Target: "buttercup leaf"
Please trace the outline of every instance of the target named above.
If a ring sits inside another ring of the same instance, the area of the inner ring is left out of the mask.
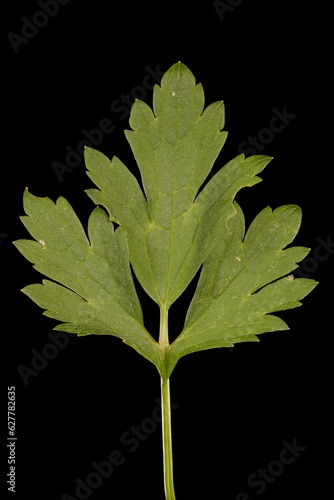
[[[48,198],[37,198],[26,190],[24,196],[25,215],[21,219],[34,240],[19,240],[15,242],[18,249],[46,279],[39,283],[26,286],[23,291],[44,310],[44,314],[61,322],[55,329],[82,334],[112,335],[120,338],[156,366],[161,378],[164,471],[166,500],[175,500],[173,481],[169,379],[178,361],[187,354],[207,349],[231,346],[236,343],[257,341],[260,333],[289,329],[277,312],[300,306],[302,300],[317,284],[313,279],[294,279],[291,274],[310,249],[290,246],[300,227],[302,210],[296,205],[285,205],[272,210],[269,206],[261,211],[246,230],[242,210],[234,199],[241,188],[253,186],[261,181],[259,175],[272,158],[258,154],[247,158],[240,154],[207,179],[226,139],[224,128],[224,107],[221,101],[205,106],[203,89],[185,65],[176,62],[164,75],[160,85],[154,88],[152,109],[143,101],[136,101],[131,109],[130,128],[126,134],[141,176],[141,184],[118,157],[109,158],[92,148],[85,148],[85,160],[89,177],[97,187],[88,189],[87,193],[96,205],[88,221],[87,234],[69,203],[61,196],[55,203]],[[199,270],[199,282],[185,318],[183,330],[173,343],[169,343],[168,314],[170,307],[185,290]],[[159,339],[155,340],[144,326],[142,312],[133,279],[133,272],[145,291],[160,307]]]
[[[46,310],[45,314],[63,322],[58,328],[80,334],[112,334],[121,338],[155,364],[160,372],[170,375],[178,360],[185,354],[208,348],[230,346],[237,342],[256,340],[259,333],[288,328],[282,319],[267,313],[293,307],[317,284],[313,280],[282,278],[292,271],[307,253],[308,249],[298,247],[283,250],[293,239],[300,225],[301,211],[297,206],[284,206],[272,211],[268,207],[257,216],[245,235],[243,213],[234,200],[238,190],[262,181],[258,176],[272,158],[258,154],[247,159],[241,154],[223,167],[202,187],[225,141],[227,133],[222,130],[224,123],[224,107],[221,101],[205,106],[203,90],[187,67],[178,62],[165,73],[160,85],[154,88],[152,110],[146,103],[137,100],[131,110],[130,127],[126,134],[139,168],[144,192],[135,177],[116,156],[111,159],[91,148],[85,148],[85,159],[89,176],[98,188],[87,189],[87,193],[96,204],[105,207],[94,210],[88,222],[88,237],[73,210],[63,197],[55,204],[47,198],[41,199],[25,193],[24,205],[27,215],[21,219],[37,242],[22,239],[16,242],[18,249],[35,265],[36,269],[52,280],[26,287],[23,291]],[[202,265],[199,283],[187,315],[182,333],[171,346],[166,338],[158,343],[144,328],[141,309],[131,275],[130,262],[143,288],[167,314],[171,304],[182,294]],[[112,221],[119,225],[115,231]]]

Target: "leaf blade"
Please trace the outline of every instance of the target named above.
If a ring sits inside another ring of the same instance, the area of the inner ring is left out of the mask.
[[[127,244],[124,232],[121,227],[115,230],[103,208],[95,207],[88,221],[88,238],[73,210],[66,200],[58,199],[56,204],[47,198],[40,199],[25,191],[25,208],[29,214],[24,221],[33,236],[40,238],[39,242],[28,240],[19,240],[15,242],[17,248],[34,266],[40,272],[52,280],[44,280],[42,284],[34,284],[24,288],[23,292],[45,310],[44,314],[57,320],[64,321],[55,328],[81,335],[94,334],[111,334],[124,340],[160,369],[160,359],[158,345],[144,327],[141,307],[134,286],[129,265]]]
[[[215,222],[223,217],[226,221],[234,215],[233,200],[239,189],[246,186],[251,186],[260,181],[257,175],[272,158],[260,156],[245,160],[243,154],[222,168],[198,195],[198,191],[209,173],[226,139],[226,132],[222,131],[224,124],[224,107],[222,102],[213,103],[204,109],[204,93],[201,85],[196,83],[190,69],[178,62],[166,72],[160,86],[154,86],[153,109],[141,101],[136,101],[131,109],[130,124],[133,130],[126,131],[126,135],[140,170],[144,193],[140,189],[139,185],[124,167],[122,173],[140,194],[140,202],[128,195],[129,204],[118,198],[118,193],[125,187],[115,165],[116,159],[108,160],[86,147],[85,157],[88,174],[99,189],[87,191],[93,201],[106,207],[111,217],[124,228],[129,246],[130,260],[136,275],[144,289],[157,304],[168,308],[183,292],[195,275],[206,257],[218,241],[216,228],[211,232],[202,222],[208,218]],[[133,212],[142,214],[140,227],[133,223]],[[242,163],[243,169],[236,169]]]
[[[170,347],[169,354],[169,368],[170,374],[177,362],[183,355],[207,348],[230,346],[242,341],[257,341],[257,334],[289,328],[285,322],[271,313],[292,308],[301,305],[301,301],[317,284],[314,280],[298,279],[285,275],[297,267],[297,263],[307,255],[309,249],[302,247],[283,248],[290,243],[299,229],[301,214],[299,207],[289,204],[273,211],[269,208],[265,209],[256,217],[245,235],[242,210],[237,206],[237,215],[229,221],[228,238],[223,242],[221,247],[217,246],[204,263],[198,285],[188,311],[183,331]]]

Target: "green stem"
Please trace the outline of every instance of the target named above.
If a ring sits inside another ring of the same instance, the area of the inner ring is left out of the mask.
[[[169,378],[162,376],[161,379],[161,394],[162,416],[162,428],[163,450],[164,482],[166,500],[175,500],[174,484],[173,477],[173,467],[172,444],[171,415],[170,390]],[[166,307],[161,307],[160,326],[160,333],[159,342],[164,355],[169,344],[168,333],[168,311]]]
[[[170,392],[169,383],[169,379],[165,379],[161,378],[161,390],[162,412],[162,424],[163,446],[164,481],[166,500],[175,500],[174,484],[173,477],[173,467],[172,444],[171,419]]]

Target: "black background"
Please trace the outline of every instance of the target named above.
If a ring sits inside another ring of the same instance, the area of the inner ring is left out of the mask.
[[[103,118],[109,118],[116,127],[95,146],[110,157],[117,154],[135,173],[135,164],[124,136],[129,121],[111,104],[128,94],[151,102],[152,92],[142,88],[148,67],[161,74],[180,59],[203,85],[207,104],[220,99],[225,100],[228,138],[215,169],[236,155],[241,143],[269,126],[274,108],[297,116],[260,151],[275,158],[262,174],[263,182],[237,196],[249,222],[261,208],[295,202],[303,208],[303,225],[295,241],[314,250],[333,235],[332,212],[332,105],[330,91],[330,13],[323,5],[294,0],[285,6],[281,1],[242,1],[219,16],[212,1],[182,2],[112,2],[71,0],[26,42],[18,44],[16,53],[7,36],[9,32],[21,35],[24,15],[30,21],[41,8],[36,1],[13,2],[6,9],[3,29],[2,144],[0,228],[2,332],[2,411],[1,446],[4,452],[2,488],[6,493],[6,414],[7,386],[16,386],[17,428],[16,457],[16,495],[8,493],[8,498],[60,499],[66,493],[76,499],[76,477],[85,481],[94,470],[92,463],[105,461],[113,450],[119,450],[126,460],[86,498],[99,499],[163,499],[161,440],[159,427],[133,451],[119,440],[133,426],[145,425],[156,409],[160,390],[157,369],[114,337],[66,337],[67,346],[57,351],[46,346],[52,342],[49,335],[56,322],[42,315],[41,310],[19,291],[26,285],[42,279],[10,242],[28,236],[18,217],[23,214],[22,195],[25,186],[37,196],[66,197],[84,222],[93,206],[83,190],[91,186],[83,162],[58,178],[51,164],[56,161],[65,165],[66,147],[74,148],[85,138],[82,131],[96,129]],[[171,378],[172,402],[177,406],[173,412],[175,486],[177,499],[210,498],[231,500],[255,499],[326,498],[331,492],[328,451],[333,448],[330,402],[332,315],[332,249],[321,251],[322,260],[310,259],[304,272],[321,283],[304,301],[303,307],[281,314],[290,326],[290,331],[261,335],[261,343],[236,345],[234,349],[220,349],[193,354],[180,361]],[[249,476],[278,458],[286,440],[306,449],[263,491],[247,483]],[[171,330],[173,335],[181,330],[188,296],[172,308]],[[142,294],[146,324],[155,336],[158,328],[158,311]],[[55,355],[26,376],[25,383],[17,367],[32,369],[35,353]]]

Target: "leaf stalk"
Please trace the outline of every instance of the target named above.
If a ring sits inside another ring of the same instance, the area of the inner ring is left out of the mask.
[[[176,500],[174,489],[173,470],[172,442],[171,419],[170,390],[169,378],[167,379],[161,378],[161,390],[162,412],[162,426],[163,448],[164,479],[164,483],[166,500]]]
[[[164,485],[166,500],[175,500],[173,473],[172,437],[171,420],[170,386],[169,377],[166,377],[166,353],[169,346],[168,325],[168,309],[165,304],[160,307],[160,322],[159,343],[163,360],[164,372],[161,377],[161,394],[162,416],[162,430],[163,452]]]

